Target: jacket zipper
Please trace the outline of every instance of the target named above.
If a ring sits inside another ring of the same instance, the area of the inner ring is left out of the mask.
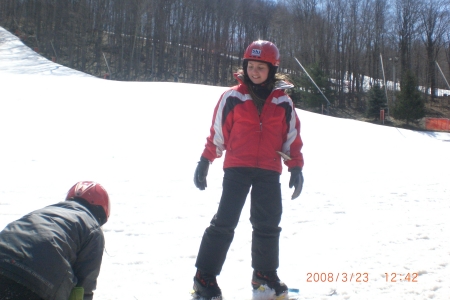
[[[257,167],[259,167],[260,150],[261,145],[262,133],[262,123],[260,120],[260,133],[258,146],[257,161]]]

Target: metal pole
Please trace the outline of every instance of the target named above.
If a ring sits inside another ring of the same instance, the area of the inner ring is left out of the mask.
[[[395,104],[395,100],[396,86],[396,79],[395,74],[396,76],[395,69],[395,59],[393,59],[393,91],[392,100],[393,104]]]
[[[447,85],[449,88],[450,90],[450,86],[444,74],[437,61],[435,61],[436,65],[437,65],[440,72],[442,76],[447,84]]]
[[[385,74],[383,62],[382,55],[380,52],[380,58],[381,64],[383,75],[383,80],[385,88],[385,92],[387,101],[387,105],[388,117],[389,115],[389,101],[386,84]]]
[[[58,57],[56,51],[52,42],[51,40],[51,45],[55,55],[55,56],[56,61]]]
[[[112,79],[112,74],[109,67],[107,60],[104,53],[102,51],[103,56],[107,66],[109,74],[110,74],[110,79]]]
[[[322,95],[325,99],[327,102],[327,110],[329,114],[329,107],[331,103],[330,102],[319,87],[317,85],[309,74],[296,57],[294,57],[294,58],[303,70],[307,75],[312,82]]]

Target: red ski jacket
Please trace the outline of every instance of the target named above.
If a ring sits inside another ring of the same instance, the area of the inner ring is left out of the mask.
[[[289,168],[298,166],[302,168],[304,163],[301,149],[303,144],[300,135],[300,122],[295,110],[293,103],[289,96],[283,91],[294,86],[284,81],[278,81],[273,90],[266,100],[260,115],[249,93],[247,86],[235,75],[240,83],[223,93],[214,111],[212,126],[202,156],[211,161],[222,156],[223,152],[226,151],[223,168],[238,167],[252,167],[276,171],[282,173],[281,157],[276,151],[285,153],[292,158],[283,162]]]

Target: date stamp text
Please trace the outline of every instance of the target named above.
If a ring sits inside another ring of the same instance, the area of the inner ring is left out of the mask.
[[[366,272],[360,272],[352,273],[354,272],[349,273],[345,272],[340,273],[340,272],[336,273],[332,272],[324,272],[320,273],[316,272],[314,273],[307,273],[306,282],[355,282],[360,283],[369,282],[369,274]]]

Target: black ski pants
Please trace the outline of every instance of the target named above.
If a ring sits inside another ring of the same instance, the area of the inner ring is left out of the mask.
[[[234,231],[237,225],[247,196],[251,187],[251,201],[250,220],[253,228],[252,239],[252,266],[254,270],[267,271],[277,270],[279,263],[279,238],[281,229],[279,225],[282,213],[282,208],[280,182],[280,173],[273,171],[255,168],[240,168],[228,168],[224,170],[223,191],[218,210],[211,222],[209,227],[205,230],[201,243],[196,263],[197,268],[210,274],[219,275],[226,258],[227,253],[234,236]]]

